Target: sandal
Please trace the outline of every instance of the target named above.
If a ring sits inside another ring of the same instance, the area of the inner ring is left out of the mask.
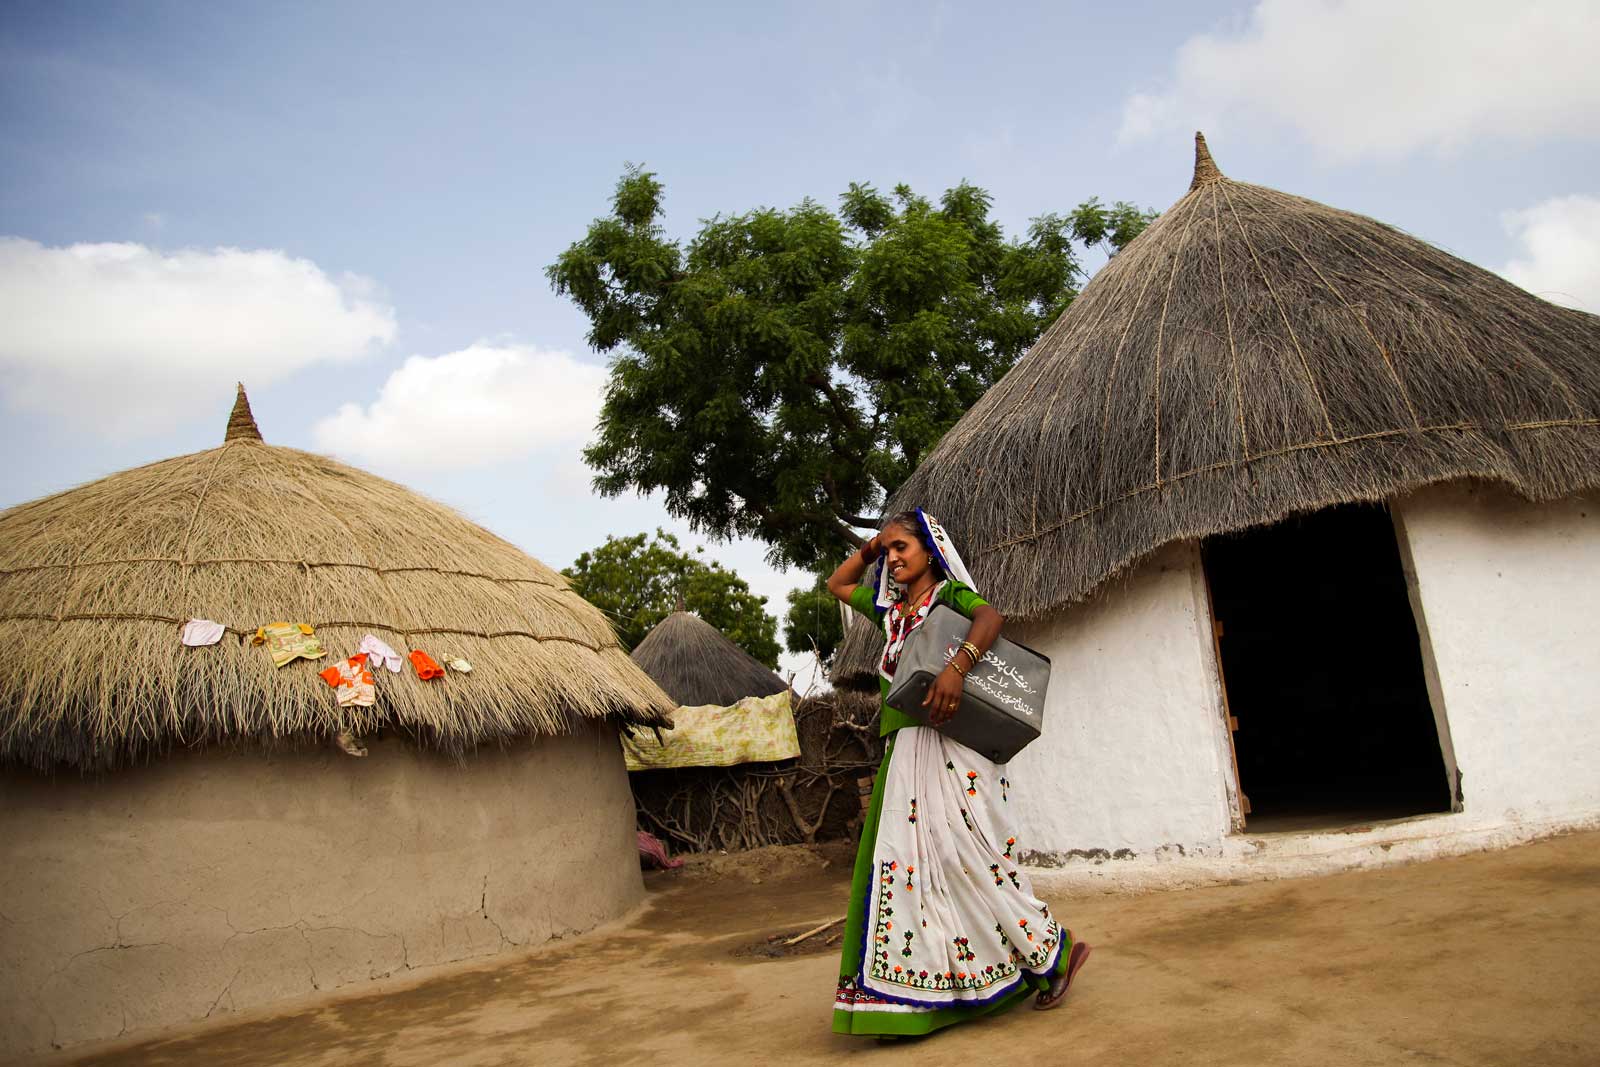
[[[1055,977],[1047,989],[1039,993],[1034,1006],[1036,1010],[1049,1010],[1059,1005],[1064,998],[1076,973],[1088,959],[1093,949],[1087,942],[1074,942],[1071,949],[1065,974]]]

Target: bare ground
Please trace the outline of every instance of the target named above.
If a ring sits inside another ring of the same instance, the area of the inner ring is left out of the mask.
[[[1063,1007],[1045,1014],[1025,1009],[900,1045],[834,1036],[829,1028],[837,949],[826,932],[791,950],[773,951],[772,934],[802,931],[842,913],[850,865],[846,850],[763,849],[744,867],[736,857],[702,860],[683,871],[648,874],[650,903],[629,922],[520,957],[366,986],[355,994],[55,1060],[79,1064],[346,1065],[677,1064],[821,1063],[846,1058],[899,1064],[911,1053],[962,1063],[1288,1064],[1595,1065],[1600,1060],[1600,836],[1582,833],[1512,849],[1372,872],[1131,896],[1098,895],[1052,901],[1054,911],[1097,950]]]

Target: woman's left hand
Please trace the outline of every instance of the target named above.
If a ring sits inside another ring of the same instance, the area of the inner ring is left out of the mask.
[[[929,688],[921,706],[927,709],[929,725],[938,726],[948,721],[955,715],[960,703],[965,678],[954,667],[947,666],[938,676]]]

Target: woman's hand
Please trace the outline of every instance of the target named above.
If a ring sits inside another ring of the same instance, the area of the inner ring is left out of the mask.
[[[847,557],[827,580],[826,584],[829,592],[841,602],[849,603],[852,593],[863,578],[866,568],[883,553],[879,537],[876,534],[856,552]]]
[[[959,706],[963,690],[964,676],[952,666],[947,666],[938,676],[929,688],[921,706],[928,709],[928,721],[930,725],[937,726],[949,721],[955,714]]]

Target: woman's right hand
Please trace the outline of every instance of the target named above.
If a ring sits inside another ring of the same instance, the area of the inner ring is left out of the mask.
[[[827,580],[826,584],[830,593],[841,602],[849,603],[854,590],[863,578],[866,568],[883,553],[878,535],[874,534],[872,538],[862,545],[857,552],[847,557]]]

